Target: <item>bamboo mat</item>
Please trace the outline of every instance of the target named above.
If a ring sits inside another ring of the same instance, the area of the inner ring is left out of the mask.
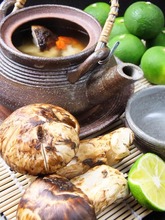
[[[0,212],[4,213],[8,220],[16,220],[16,212],[19,201],[24,191],[35,178],[31,176],[12,172],[0,156]],[[106,208],[106,210],[98,216],[98,220],[140,220],[149,214],[151,211],[144,208],[139,205],[131,195],[128,198],[121,202],[110,206]],[[118,169],[123,173],[127,174],[131,166],[134,162],[142,153],[133,145],[132,145],[130,150],[131,154],[122,160],[122,161],[113,167]],[[135,83],[135,92],[142,89],[151,86],[144,78]],[[124,113],[120,119],[110,126],[110,130],[113,130],[119,127],[123,126],[123,121]]]

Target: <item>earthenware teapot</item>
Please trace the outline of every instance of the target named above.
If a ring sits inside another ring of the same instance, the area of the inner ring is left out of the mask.
[[[73,7],[61,5],[49,4],[26,7],[6,15],[8,9],[11,5],[13,1],[7,1],[8,3],[2,3],[0,13],[1,18],[0,31],[0,98],[1,103],[13,110],[26,104],[39,102],[50,103],[61,106],[75,115],[87,111],[93,107],[106,101],[132,83],[142,77],[143,73],[139,67],[135,65],[121,62],[115,58],[109,48],[105,45],[97,48],[102,29],[97,21],[92,17],[81,10]],[[22,33],[35,23],[58,29],[72,30],[73,32],[77,31],[88,38],[88,42],[85,48],[80,52],[74,55],[62,57],[49,58],[30,55],[21,52],[16,48],[15,43],[22,40]]]

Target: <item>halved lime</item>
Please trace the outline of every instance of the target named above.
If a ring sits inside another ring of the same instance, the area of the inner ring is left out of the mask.
[[[130,170],[128,174],[128,185],[130,189],[130,191],[136,200],[143,206],[149,209],[157,211],[165,211],[165,162],[158,156],[152,153],[148,153],[144,154],[139,158],[137,160],[133,165]]]

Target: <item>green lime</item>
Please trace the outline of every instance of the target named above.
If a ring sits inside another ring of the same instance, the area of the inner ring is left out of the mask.
[[[156,155],[152,153],[146,153],[141,156],[141,157],[137,159],[131,168],[128,174],[128,184],[130,191],[136,200],[143,206],[148,208],[149,209],[157,211],[165,211],[165,163],[161,158]]]
[[[149,48],[155,46],[164,46],[165,48],[165,28],[163,28],[161,32],[154,38],[147,41],[146,42],[147,48]]]
[[[118,35],[109,40],[108,44],[107,45],[111,50],[117,41],[118,43],[119,41],[119,45],[117,48],[114,53],[114,55],[120,59],[121,61],[131,63],[138,65],[140,64],[140,62],[141,58],[144,53],[146,49],[146,48],[141,40],[137,37],[131,34],[125,34],[121,35]]]
[[[95,2],[97,3],[93,3],[87,6],[84,10],[84,11],[92,16],[99,22],[102,27],[103,27],[106,21],[106,20],[108,17],[110,10],[110,5],[108,3],[102,2]]]
[[[142,57],[141,62],[141,67],[144,73],[144,77],[151,83],[156,84],[165,85],[165,47],[161,46],[154,46],[156,47],[152,47],[147,50]]]
[[[119,35],[123,34],[130,33],[127,29],[124,22],[124,17],[117,17],[115,20],[113,27],[110,34],[110,38],[108,39],[111,39],[116,36]]]
[[[131,4],[126,10],[124,16],[124,21],[126,26],[130,33],[131,33],[136,36],[137,36],[142,39],[149,39],[153,38],[160,33],[160,32],[164,26],[164,15],[162,11],[159,7],[152,3],[147,1],[141,1]]]

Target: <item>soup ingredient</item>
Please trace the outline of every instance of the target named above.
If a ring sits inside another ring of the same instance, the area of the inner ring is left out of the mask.
[[[66,220],[64,219],[70,220],[74,219],[85,220],[83,219],[92,220],[96,220],[96,218],[94,210],[88,199],[87,195],[85,194],[73,184],[68,180],[66,178],[55,175],[50,175],[52,176],[47,176],[42,178],[38,178],[27,188],[20,201],[18,207],[16,215],[17,215],[17,219],[22,220],[26,219],[27,220],[35,219],[40,220],[45,219],[50,220],[54,219],[61,220]]]
[[[81,35],[81,39],[79,39],[80,37],[80,32],[77,38],[76,38],[68,36],[58,36],[54,34],[51,30],[43,26],[35,25],[34,24],[31,28],[32,32],[32,38],[28,39],[29,38],[25,37],[24,42],[17,48],[22,52],[33,56],[46,57],[53,57],[68,56],[76,54],[80,52],[85,48],[87,44],[87,40],[86,36]]]
[[[117,163],[130,154],[129,148],[133,142],[134,138],[134,135],[130,128],[120,127],[122,128],[116,129],[116,130],[104,135],[95,138],[80,140],[80,142],[78,150],[75,157],[73,158],[68,165],[64,167],[59,169],[56,173],[60,175],[64,176],[70,179],[76,176],[80,175],[84,173],[92,167],[102,164],[106,164],[111,166]]]
[[[119,42],[119,46],[116,49],[114,53],[114,55],[124,62],[132,63],[138,65],[140,64],[140,61],[142,56],[146,50],[146,48],[142,41],[137,37],[131,34],[121,34],[123,35],[118,35],[109,40],[108,44],[107,44],[110,49],[112,49],[116,42]]]
[[[128,188],[127,181],[125,178],[123,173],[122,173],[118,170],[111,167],[107,165],[101,165],[90,169],[90,170],[83,174],[72,179],[71,180],[71,181],[74,185],[82,190],[88,197],[91,204],[93,205],[96,215],[100,213],[109,205],[119,200],[123,200],[127,195],[128,197]]]
[[[110,38],[108,39],[111,39],[116,36],[119,35],[126,34],[130,33],[126,27],[124,21],[124,17],[117,17],[115,20],[113,27],[110,34]]]
[[[78,149],[79,143],[79,125],[76,119],[68,112],[62,108],[49,104],[31,104],[18,109],[15,111],[8,117],[4,120],[0,127],[0,153],[2,157],[12,170],[24,174],[29,174],[34,175],[55,173],[54,172],[58,169],[67,165],[75,155]]]
[[[59,36],[57,42],[56,40],[56,45],[59,50],[63,50],[67,48],[66,47],[69,45],[67,44],[74,44],[72,45],[77,44],[77,42],[74,38],[70,37],[63,36]]]
[[[57,36],[49,29],[43,26],[37,25],[32,25],[31,28],[33,40],[34,44],[41,50],[39,51],[43,51],[48,50],[55,45],[55,41],[57,40]]]
[[[83,44],[80,44],[79,41],[72,37],[66,36],[59,36],[56,42],[55,43],[57,49],[61,55],[62,56],[66,56],[75,54],[83,50],[84,48]]]
[[[156,155],[152,153],[147,153],[143,155],[133,164],[128,174],[128,183],[130,190],[132,194],[139,203],[143,206],[148,208],[149,209],[157,211],[165,211],[165,204],[164,200],[165,196],[165,163],[161,158]]]
[[[97,3],[93,3],[87,6],[84,10],[84,11],[92,16],[99,22],[102,27],[103,27],[106,21],[106,20],[108,17],[110,10],[110,5],[104,2],[95,2]]]
[[[141,67],[144,73],[144,77],[151,83],[156,84],[165,85],[165,47],[161,46],[154,46],[156,47],[152,47],[147,50],[142,57],[141,62]]]
[[[154,38],[147,41],[146,42],[147,48],[149,48],[155,46],[164,46],[165,48],[165,26],[160,33]]]
[[[152,3],[147,1],[139,1],[130,5],[126,10],[124,14],[124,21],[126,26],[130,33],[142,39],[150,39],[156,37],[156,35],[158,35],[164,26],[164,15],[162,11],[159,7]]]

